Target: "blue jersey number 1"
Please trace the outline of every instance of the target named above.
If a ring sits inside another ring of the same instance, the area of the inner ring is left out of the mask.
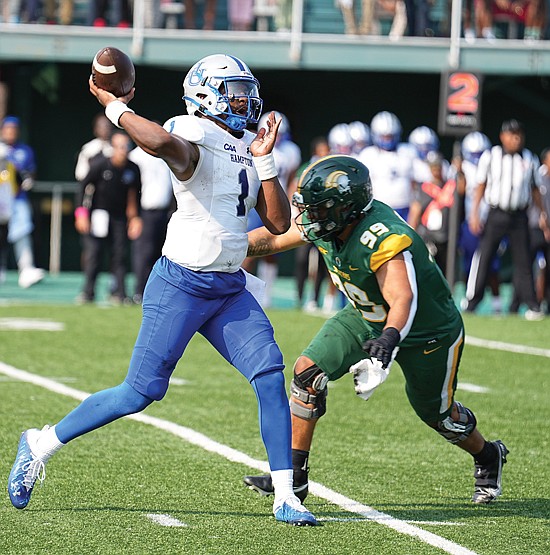
[[[237,206],[237,216],[246,216],[246,208],[244,202],[248,195],[249,191],[249,185],[247,177],[247,173],[245,169],[242,169],[239,173],[239,183],[241,187],[241,193],[238,198],[239,202]]]

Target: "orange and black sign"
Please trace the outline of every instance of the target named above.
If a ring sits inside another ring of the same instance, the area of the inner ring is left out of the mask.
[[[441,79],[438,130],[439,134],[461,137],[472,131],[480,130],[481,100],[481,94],[482,76],[474,73],[461,71],[443,73]]]

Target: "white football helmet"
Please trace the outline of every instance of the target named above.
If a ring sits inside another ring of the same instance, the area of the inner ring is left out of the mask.
[[[184,97],[189,115],[195,115],[199,112],[222,122],[232,130],[239,131],[245,129],[248,124],[256,124],[261,113],[263,102],[259,95],[259,83],[246,64],[236,57],[228,55],[216,54],[205,57],[197,62],[188,72],[183,83]],[[243,101],[244,98],[246,102],[238,104],[234,101]]]
[[[391,151],[395,150],[401,138],[402,127],[400,122],[396,115],[387,111],[383,111],[376,114],[372,119],[370,127],[373,144],[384,150]]]
[[[287,117],[282,113],[277,111],[273,111],[275,115],[276,121],[282,120],[278,130],[277,139],[278,141],[285,140],[290,140],[290,125]],[[268,130],[267,122],[270,112],[267,112],[263,114],[258,122],[258,130],[263,127]]]
[[[427,154],[433,151],[438,151],[440,144],[439,138],[438,137],[434,130],[426,126],[419,126],[413,130],[409,136],[408,142],[416,148],[418,155],[422,160],[426,160]]]
[[[353,145],[352,149],[353,153],[358,154],[367,146],[371,145],[371,134],[368,125],[360,121],[354,121],[349,124],[349,131],[353,141]]]
[[[477,164],[482,153],[486,150],[490,149],[492,145],[489,139],[485,134],[476,131],[469,133],[464,137],[461,145],[462,155],[464,159],[474,164]]]
[[[344,154],[348,155],[352,152],[352,148],[354,143],[353,139],[351,135],[349,125],[345,123],[340,123],[331,128],[327,138],[331,154]]]

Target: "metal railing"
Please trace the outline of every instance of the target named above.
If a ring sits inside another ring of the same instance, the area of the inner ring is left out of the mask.
[[[56,181],[52,182],[38,181],[34,184],[32,191],[36,193],[47,193],[51,195],[50,235],[49,240],[50,252],[48,269],[51,274],[56,275],[60,273],[61,265],[62,229],[63,203],[63,194],[74,194],[78,190],[79,184],[76,182],[62,182]]]

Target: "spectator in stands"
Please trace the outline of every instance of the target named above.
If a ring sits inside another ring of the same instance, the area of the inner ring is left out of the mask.
[[[475,0],[475,23],[477,36],[490,40],[496,39],[495,28],[495,19],[504,18],[510,21],[524,25],[524,39],[528,41],[542,39],[545,31],[547,18],[547,9],[546,0]]]
[[[241,31],[251,31],[255,18],[254,11],[254,0],[228,0],[228,17],[230,30]]]
[[[40,0],[21,0],[19,6],[19,10],[18,14],[19,20],[18,22],[25,23],[38,23],[42,15],[42,6]]]
[[[532,268],[529,257],[529,237],[527,209],[532,197],[541,211],[541,225],[545,233],[548,233],[548,216],[543,208],[539,190],[537,172],[539,166],[538,157],[524,147],[525,133],[523,125],[515,118],[503,122],[500,134],[501,145],[496,145],[482,154],[479,163],[477,175],[478,184],[470,217],[470,228],[475,235],[481,232],[480,206],[483,196],[489,205],[489,212],[484,226],[479,249],[474,258],[468,282],[466,297],[469,301],[465,311],[473,312],[484,297],[489,267],[503,237],[508,234],[512,254],[513,266],[513,283],[520,296],[520,302],[526,304],[528,308],[524,317],[529,320],[539,320],[544,316],[540,309],[535,293]]]
[[[44,0],[44,16],[46,20],[46,23],[51,24],[59,23],[63,25],[72,25],[74,5],[74,0]]]
[[[377,35],[382,34],[380,23],[380,16],[383,14],[391,14],[393,19],[391,28],[388,36],[397,38],[404,35],[407,25],[405,5],[403,0],[361,0],[361,21],[359,22],[356,17],[356,8],[354,0],[337,0],[337,4],[341,10],[343,16],[346,34]]]
[[[212,30],[215,28],[216,8],[217,0],[204,0],[203,19],[203,30]],[[185,29],[193,29],[197,28],[196,17],[196,7],[199,2],[196,0],[184,0],[185,10],[184,15]]]
[[[34,150],[28,145],[19,141],[20,129],[19,117],[7,116],[2,123],[0,131],[1,141],[6,145],[8,160],[12,162],[20,176],[21,184],[13,202],[13,211],[9,223],[8,241],[12,244],[19,273],[19,278],[18,282],[20,287],[27,288],[37,283],[43,279],[45,273],[43,269],[35,267],[32,238],[34,227],[31,204],[28,193],[33,187],[36,174],[36,167]]]
[[[290,31],[292,24],[292,0],[269,0],[276,4],[277,8],[274,20],[275,28],[278,31],[285,32]]]
[[[116,280],[112,301],[117,304],[125,303],[127,299],[125,282],[126,274],[125,258],[129,239],[135,240],[141,232],[141,220],[138,215],[139,211],[139,202],[138,197],[141,184],[139,167],[128,159],[130,140],[126,133],[116,130],[111,137],[112,153],[110,158],[99,156],[92,161],[88,175],[82,180],[78,206],[75,211],[75,226],[78,232],[83,235],[84,245],[84,268],[86,279],[82,293],[76,300],[81,304],[95,301],[95,287],[97,278],[100,271],[103,251],[108,244],[111,248],[111,270]]]
[[[407,36],[418,36],[423,37],[432,35],[433,31],[430,24],[429,15],[430,8],[432,4],[432,0],[404,0],[405,4],[407,25]]]
[[[165,239],[171,203],[173,199],[170,171],[165,161],[160,158],[152,156],[139,147],[137,147],[129,153],[129,159],[139,166],[141,179],[140,214],[142,225],[141,234],[132,243],[132,263],[136,281],[133,301],[137,304],[141,304],[145,285],[154,264],[161,255],[162,247]]]
[[[20,23],[20,15],[21,4],[20,0],[0,0],[0,21],[7,23]]]
[[[129,0],[96,0],[90,0],[88,15],[87,21],[89,25],[96,27],[103,27],[110,26],[122,28],[127,28],[131,27],[132,18]],[[110,13],[111,18],[107,17]]]
[[[98,113],[93,120],[93,130],[94,138],[82,146],[78,156],[75,171],[75,177],[77,181],[83,180],[89,171],[91,159],[102,153],[105,157],[109,158],[112,152],[111,141],[111,135],[114,129],[113,125],[103,113]]]

